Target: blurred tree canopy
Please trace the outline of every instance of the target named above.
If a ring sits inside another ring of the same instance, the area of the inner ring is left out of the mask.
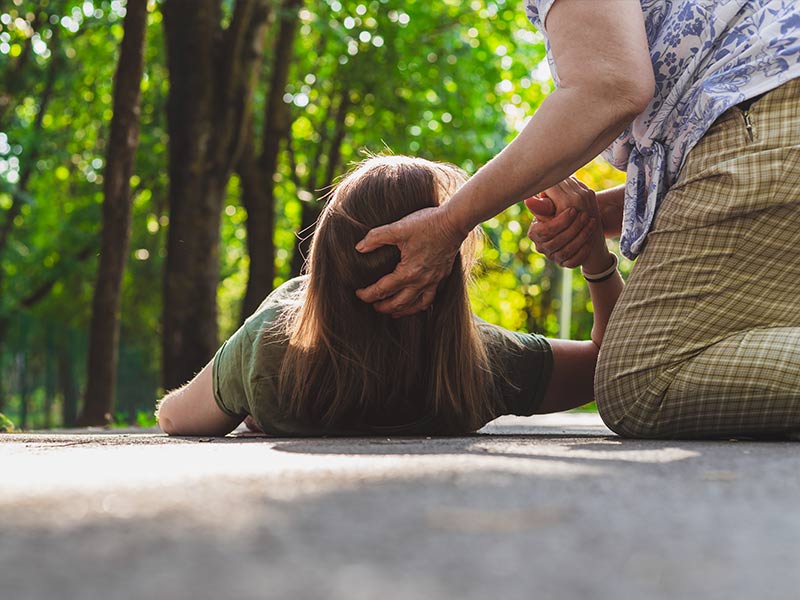
[[[507,0],[438,1],[332,0],[152,0],[148,1],[139,147],[131,183],[132,205],[130,249],[123,279],[118,377],[114,421],[148,423],[161,390],[163,353],[184,351],[164,346],[164,294],[179,294],[163,284],[170,259],[182,270],[200,261],[211,300],[185,297],[184,304],[208,304],[203,361],[210,359],[208,347],[227,337],[270,288],[300,272],[308,235],[329,186],[365,151],[403,153],[452,162],[473,173],[513,137],[552,88],[541,37],[526,20],[522,7]],[[101,234],[103,189],[114,89],[126,4],[119,0],[6,0],[0,9],[0,410],[20,427],[73,425],[85,391],[88,335]],[[521,204],[486,223],[485,263],[476,274],[472,306],[481,317],[509,328],[558,335],[559,271],[534,252],[525,234],[530,220]],[[189,218],[176,211],[179,178],[195,176],[202,182],[213,169],[213,185],[186,187],[185,204],[207,202],[217,219],[204,236],[204,257],[175,262],[185,237],[168,240],[172,221]],[[575,277],[572,337],[589,337],[591,309],[584,283]],[[622,182],[622,176],[604,163],[591,163],[578,176],[598,190]],[[193,161],[175,150],[187,144],[205,144]],[[174,369],[168,385],[201,365],[186,363]],[[180,133],[191,121],[207,123],[206,133]],[[205,56],[216,71],[212,80],[200,81]],[[182,17],[193,23],[203,14],[203,30],[179,28]],[[211,98],[204,113],[197,112],[205,94]],[[197,323],[182,323],[184,333]]]

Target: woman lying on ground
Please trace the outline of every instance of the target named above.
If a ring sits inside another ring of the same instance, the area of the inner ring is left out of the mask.
[[[456,256],[454,267],[438,288],[436,302],[425,312],[398,318],[383,314],[357,298],[354,292],[394,270],[400,251],[388,246],[366,255],[354,251],[355,244],[372,228],[446,201],[465,180],[465,175],[455,167],[407,156],[371,157],[339,183],[321,216],[310,253],[307,275],[290,280],[270,294],[253,316],[220,348],[211,362],[188,384],[164,397],[157,414],[162,431],[174,435],[225,435],[247,418],[265,432],[277,436],[354,435],[451,435],[472,432],[503,414],[528,415],[561,411],[591,402],[595,364],[607,321],[623,284],[601,232],[594,193],[572,178],[547,191],[552,200],[581,214],[583,228],[565,252],[591,246],[581,264],[594,302],[595,321],[590,341],[549,340],[537,335],[511,332],[477,319],[471,312],[466,285],[481,241],[479,228],[470,233]]]

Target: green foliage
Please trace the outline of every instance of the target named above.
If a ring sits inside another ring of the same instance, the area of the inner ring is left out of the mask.
[[[111,115],[114,70],[122,29],[123,3],[107,1],[80,2],[51,0],[19,1],[0,13],[0,83],[20,71],[9,94],[9,109],[0,114],[0,223],[5,219],[13,194],[24,199],[19,215],[14,220],[9,245],[0,251],[0,319],[9,318],[12,324],[1,352],[27,352],[25,375],[41,383],[46,332],[53,332],[69,346],[68,367],[83,385],[86,343],[99,234],[105,147]],[[130,259],[124,278],[120,384],[136,386],[137,403],[151,403],[156,391],[159,365],[160,269],[164,255],[166,192],[164,106],[168,87],[158,13],[152,5],[148,29],[147,66],[142,88],[147,99],[142,106],[142,137],[137,164]],[[55,282],[44,300],[27,310],[23,302],[49,281]],[[17,315],[23,312],[34,317],[23,342]],[[138,372],[127,378],[125,357],[138,354]],[[21,68],[15,44],[29,57]],[[0,385],[0,405],[9,390]],[[34,126],[43,107],[40,129]],[[59,394],[56,409],[61,408],[63,398]],[[50,76],[54,79],[49,94],[47,89]],[[30,417],[35,420],[42,414],[33,411]],[[23,190],[26,170],[31,173]],[[127,392],[120,390],[123,404]]]
[[[0,413],[0,433],[14,432],[15,428],[13,422],[2,413]]]
[[[110,428],[117,429],[127,428],[133,425],[142,428],[151,428],[157,426],[158,422],[153,411],[146,411],[140,410],[135,413],[133,417],[128,413],[123,411],[119,411],[114,414],[114,418]]]
[[[157,418],[153,412],[140,411],[137,412],[135,422],[138,427],[145,428],[151,428],[157,426],[158,424]]]
[[[367,151],[413,154],[454,163],[472,173],[510,141],[553,86],[545,66],[543,39],[526,20],[521,6],[508,0],[437,1],[410,0],[401,5],[383,0],[318,0],[303,7],[285,98],[292,112],[292,144],[282,150],[276,181],[276,285],[288,277],[304,203],[320,201],[332,180]],[[79,391],[85,384],[86,341],[99,236],[105,144],[111,117],[113,78],[122,31],[123,3],[109,0],[14,0],[0,7],[0,225],[16,201],[21,204],[6,247],[0,250],[0,317],[11,324],[0,340],[0,407],[16,416],[29,406],[28,422],[45,427],[65,406],[65,379],[74,378]],[[161,277],[166,251],[168,169],[165,109],[169,86],[159,3],[151,2],[148,26],[139,151],[137,156],[129,259],[124,277],[117,409],[119,422],[153,425],[152,408],[159,390]],[[557,335],[560,271],[534,252],[525,234],[531,218],[520,204],[484,224],[487,241],[472,292],[474,310],[485,319],[513,329]],[[244,291],[248,261],[245,230],[246,214],[240,203],[238,180],[231,178],[223,217],[219,309],[220,336],[227,336],[238,326],[239,306]],[[575,277],[572,337],[587,338],[591,325],[591,309],[583,279]],[[253,128],[261,130],[275,27],[269,31],[261,83],[255,93]],[[622,181],[608,165],[597,162],[579,174],[589,184],[599,189]],[[48,282],[53,284],[41,300],[26,308],[26,299]],[[225,0],[223,13],[229,18],[234,2]],[[343,100],[347,109],[342,120],[336,114]],[[340,133],[341,143],[330,146]]]

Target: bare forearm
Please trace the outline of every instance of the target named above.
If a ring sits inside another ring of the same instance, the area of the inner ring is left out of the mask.
[[[242,419],[237,417],[232,417],[220,409],[215,400],[213,389],[213,359],[188,383],[182,387],[169,393],[159,404],[157,416],[161,430],[170,435],[197,436],[201,435],[224,436],[238,426]]]
[[[602,221],[603,232],[606,238],[620,237],[621,232],[625,190],[625,184],[619,186],[598,192],[596,196]]]
[[[604,332],[614,305],[622,290],[623,284],[619,274],[615,273],[613,277],[603,282],[588,284],[594,305],[594,326],[592,332],[592,341],[549,340],[553,353],[553,370],[545,397],[537,412],[542,413],[558,412],[571,409],[593,401],[593,382],[597,359]]]
[[[547,98],[518,137],[464,185],[445,206],[452,220],[460,230],[467,231],[481,222],[494,216],[513,204],[545,189],[566,178],[601,152],[625,127],[635,116],[637,109],[631,104],[604,98],[600,91],[587,88],[560,88]],[[573,118],[575,114],[587,115],[580,119]]]
[[[623,281],[618,271],[607,280],[600,282],[588,282],[589,289],[593,305],[594,322],[591,334],[591,339],[598,348],[601,346],[606,328],[613,309],[623,289],[624,285]]]

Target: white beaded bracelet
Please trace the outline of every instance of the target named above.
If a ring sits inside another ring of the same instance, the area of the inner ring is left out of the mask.
[[[611,253],[613,261],[610,267],[599,273],[594,273],[588,274],[581,266],[581,273],[586,281],[592,283],[596,283],[604,281],[612,277],[612,276],[617,270],[619,263],[619,258],[615,253]]]

